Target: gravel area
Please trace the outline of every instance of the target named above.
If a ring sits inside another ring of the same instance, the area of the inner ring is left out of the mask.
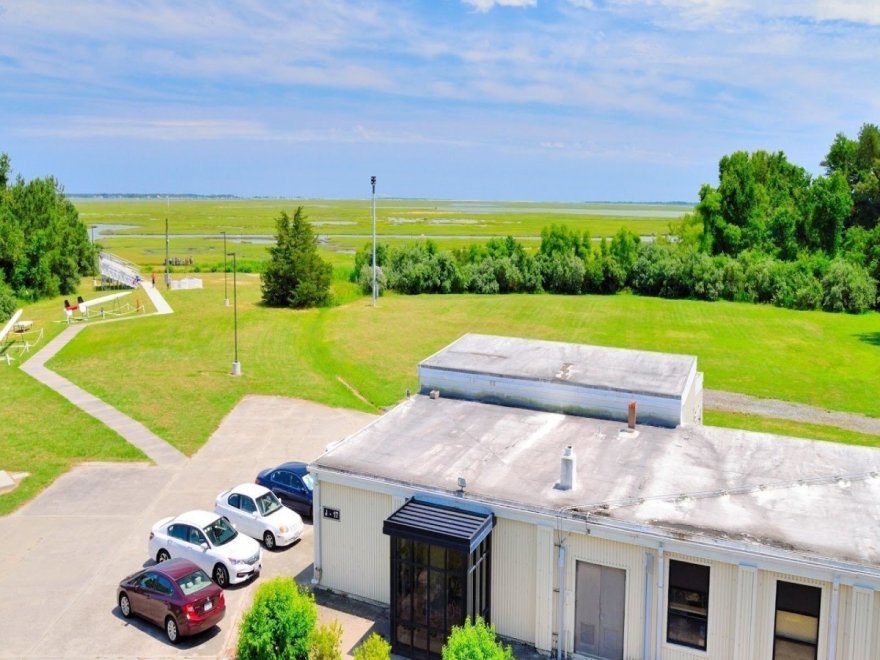
[[[880,435],[880,419],[859,414],[827,410],[807,405],[772,399],[762,399],[741,394],[711,390],[704,390],[704,409],[759,415],[765,417],[786,419],[802,422],[837,427],[867,434]]]

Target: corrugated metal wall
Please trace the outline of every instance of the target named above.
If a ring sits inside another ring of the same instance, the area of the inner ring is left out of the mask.
[[[320,523],[322,550],[322,586],[388,604],[390,596],[390,572],[389,537],[382,533],[383,521],[393,512],[391,496],[322,481],[320,493],[322,507],[330,507],[340,510],[340,521],[322,518]]]
[[[826,660],[827,652],[831,591],[832,586],[830,582],[793,577],[785,574],[765,571],[758,571],[758,585],[756,641],[756,658],[773,658],[773,640],[775,625],[776,582],[780,580],[819,587],[822,589],[820,605],[820,610],[817,660]],[[845,650],[838,637],[838,658],[846,658]]]
[[[673,553],[665,554],[664,578],[665,592],[663,596],[663,658],[670,660],[691,660],[695,657],[708,657],[719,660],[726,660],[733,658],[735,642],[737,603],[737,565],[709,561],[694,557]],[[669,559],[710,566],[707,647],[705,652],[666,642],[666,614],[668,609]]]
[[[536,543],[537,529],[535,525],[498,518],[492,533],[492,577],[492,619],[498,633],[504,636],[535,644],[536,602]]]

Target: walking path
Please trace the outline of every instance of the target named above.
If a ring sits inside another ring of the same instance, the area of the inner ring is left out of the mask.
[[[44,364],[54,356],[81,331],[88,326],[84,324],[76,324],[67,328],[28,360],[22,364],[21,369],[44,384],[56,391],[82,410],[99,420],[118,433],[127,441],[140,449],[159,466],[180,466],[188,459],[185,455],[153,433],[142,424],[124,414],[47,368]],[[150,284],[143,283],[143,287],[150,297],[159,314],[167,314],[173,311],[157,289]]]
[[[808,405],[771,399],[763,399],[741,394],[711,390],[704,390],[704,409],[751,414],[771,418],[779,418],[846,429],[867,434],[880,435],[880,419],[868,417],[860,414],[826,410]]]

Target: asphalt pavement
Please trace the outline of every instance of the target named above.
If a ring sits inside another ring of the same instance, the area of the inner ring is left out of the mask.
[[[265,551],[261,577],[226,591],[227,613],[218,628],[173,646],[165,640],[162,630],[137,619],[123,620],[116,603],[116,586],[123,577],[153,562],[146,551],[150,527],[160,518],[196,508],[212,510],[216,495],[230,486],[253,480],[259,470],[289,460],[312,461],[329,445],[358,430],[373,419],[373,415],[280,397],[248,396],[227,415],[205,446],[193,458],[160,466],[151,464],[87,463],[72,469],[24,507],[0,520],[0,658],[86,658],[233,657],[238,622],[260,581],[280,575],[309,579],[313,560],[312,526],[307,522],[303,537],[296,545],[270,553]],[[343,653],[348,654],[362,637],[375,627],[375,610],[329,596],[319,596],[321,620],[338,619],[344,627]]]

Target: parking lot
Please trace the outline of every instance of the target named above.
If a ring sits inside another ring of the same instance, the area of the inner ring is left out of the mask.
[[[158,519],[194,508],[211,509],[218,492],[242,482],[252,482],[259,469],[290,460],[314,460],[329,443],[342,439],[374,419],[371,415],[286,398],[249,396],[242,400],[220,425],[207,444],[180,468],[161,468],[145,464],[83,464],[60,478],[49,489],[18,511],[0,520],[0,657],[214,657],[230,655],[234,648],[236,624],[261,580],[280,575],[310,577],[313,558],[312,528],[308,521],[302,539],[294,546],[264,555],[262,575],[257,580],[226,590],[227,613],[219,628],[175,646],[166,642],[162,630],[139,620],[123,620],[116,605],[116,587],[121,578],[152,562],[146,553],[149,530]],[[350,653],[351,647],[374,623],[367,617],[323,610],[321,618],[339,618],[345,629],[342,653]]]

